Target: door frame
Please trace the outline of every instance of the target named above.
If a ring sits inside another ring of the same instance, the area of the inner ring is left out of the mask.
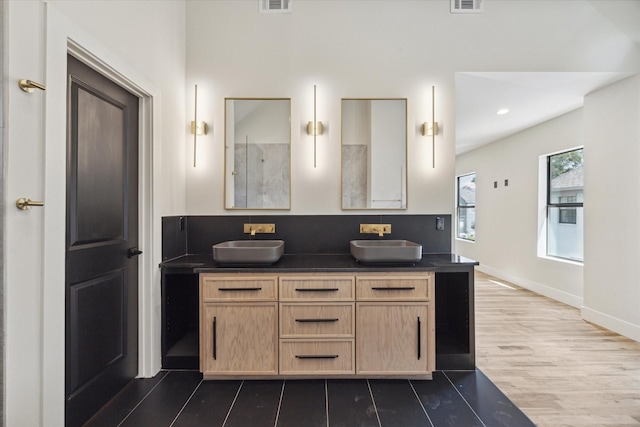
[[[64,425],[65,401],[65,289],[65,261],[64,257],[66,206],[66,151],[67,53],[72,55],[139,97],[139,246],[144,253],[139,257],[138,351],[138,377],[149,377],[160,371],[160,317],[157,312],[160,304],[160,286],[160,272],[156,267],[161,261],[161,221],[157,204],[160,198],[154,182],[159,182],[159,150],[154,150],[154,146],[160,146],[160,93],[154,85],[106,47],[72,23],[50,3],[46,3],[46,79],[44,165],[45,170],[44,193],[47,207],[44,211],[43,254],[42,397],[42,425]]]

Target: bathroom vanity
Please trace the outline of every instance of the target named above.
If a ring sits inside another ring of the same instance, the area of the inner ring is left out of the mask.
[[[200,369],[205,378],[272,376],[290,377],[393,376],[430,378],[435,366],[435,322],[433,306],[434,273],[425,271],[406,273],[279,273],[200,273]]]
[[[277,263],[267,266],[219,265],[210,253],[212,244],[244,237],[241,224],[252,221],[250,217],[163,217],[163,253],[166,260],[160,265],[162,273],[162,366],[166,369],[200,369],[206,378],[396,377],[409,378],[430,378],[432,370],[475,369],[473,290],[474,261],[445,252],[424,253],[421,260],[411,264],[362,264],[349,255],[349,238],[363,238],[356,224],[378,221],[393,224],[392,236],[420,242],[427,251],[445,247],[449,238],[435,228],[436,217],[429,215],[351,215],[347,216],[282,216],[260,217],[261,221],[276,223],[277,236],[285,241],[285,254]],[[313,230],[325,227],[339,233],[340,242],[333,233],[315,234],[312,241],[300,241],[300,229]],[[203,253],[188,254],[192,250]]]

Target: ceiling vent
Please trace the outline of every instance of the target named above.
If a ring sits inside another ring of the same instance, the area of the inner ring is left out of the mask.
[[[482,13],[482,4],[483,0],[451,0],[451,13]]]
[[[291,4],[292,0],[259,0],[260,9],[260,13],[291,13]]]

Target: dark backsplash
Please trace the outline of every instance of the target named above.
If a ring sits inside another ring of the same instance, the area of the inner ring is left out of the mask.
[[[174,216],[162,218],[163,252],[163,261],[187,254],[204,254],[212,252],[212,245],[229,240],[244,240],[252,238],[243,232],[243,224],[248,223],[275,224],[276,233],[272,234],[258,234],[252,239],[280,239],[285,241],[285,254],[349,254],[349,240],[362,239],[378,239],[376,234],[359,234],[359,224],[391,224],[391,233],[379,239],[398,239],[410,240],[422,245],[424,253],[451,253],[451,215],[275,215],[253,216]],[[444,218],[444,230],[436,230],[436,218]]]

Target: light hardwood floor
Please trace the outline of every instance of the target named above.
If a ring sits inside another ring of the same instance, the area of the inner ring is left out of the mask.
[[[476,271],[476,364],[537,426],[590,426],[640,426],[640,343],[589,323],[581,319],[579,310]]]

